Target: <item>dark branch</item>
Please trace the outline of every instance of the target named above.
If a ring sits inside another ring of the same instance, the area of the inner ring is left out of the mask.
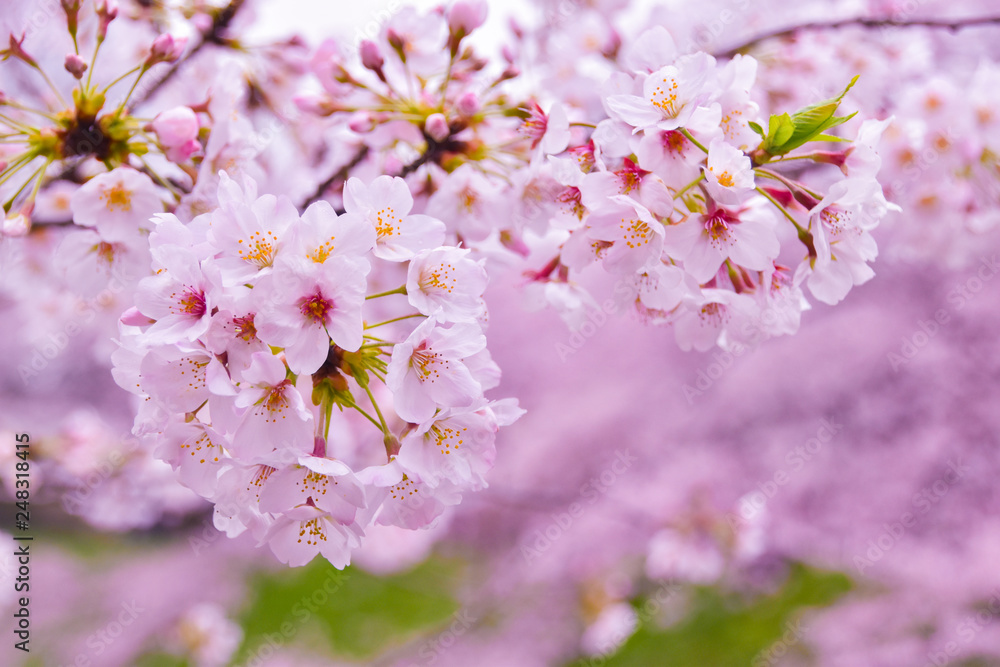
[[[745,43],[715,54],[717,57],[728,58],[745,51],[767,40],[778,38],[790,37],[802,31],[830,30],[848,27],[881,28],[896,28],[919,27],[941,28],[952,31],[957,31],[964,28],[994,24],[1000,24],[1000,16],[992,16],[955,20],[946,20],[922,19],[905,20],[857,18],[828,22],[812,22],[775,30],[755,37]]]
[[[369,151],[368,146],[362,146],[352,160],[339,169],[338,171],[320,183],[315,192],[306,200],[301,204],[300,208],[304,209],[313,203],[322,199],[325,193],[333,184],[339,180],[346,180],[348,173],[362,161],[367,155]]]

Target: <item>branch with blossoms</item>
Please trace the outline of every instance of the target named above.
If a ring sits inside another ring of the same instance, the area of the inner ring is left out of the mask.
[[[134,430],[187,488],[215,505],[215,524],[230,536],[247,531],[289,565],[302,565],[319,554],[343,568],[372,525],[425,528],[469,492],[485,488],[499,430],[522,414],[515,399],[490,399],[501,375],[487,348],[484,290],[499,265],[522,261],[539,269],[527,272],[522,289],[575,326],[584,321],[597,300],[582,286],[589,271],[645,322],[671,325],[681,349],[749,344],[797,330],[807,289],[819,300],[833,304],[872,276],[873,229],[891,205],[882,197],[875,146],[886,121],[865,120],[851,143],[833,133],[854,115],[837,115],[846,94],[764,119],[753,100],[757,62],[741,54],[724,63],[703,52],[681,56],[665,28],[652,28],[625,48],[606,44],[599,57],[613,71],[601,88],[577,81],[550,101],[520,75],[527,47],[508,49],[497,63],[480,57],[469,39],[485,20],[486,4],[469,0],[429,14],[402,8],[374,38],[359,42],[357,64],[335,41],[324,42],[305,63],[244,53],[215,72],[208,53],[187,65],[206,82],[186,95],[202,102],[167,108],[150,119],[136,115],[136,100],[165,98],[180,78],[165,86],[185,50],[183,40],[119,18],[113,3],[102,2],[83,20],[78,3],[65,2],[69,52],[61,78],[54,76],[15,38],[5,54],[51,88],[51,95],[28,103],[25,91],[3,97],[4,150],[5,237],[26,236],[37,203],[52,210],[63,185],[47,174],[52,167],[80,178],[62,204],[77,229],[45,229],[59,240],[53,258],[74,291],[99,293],[114,275],[137,276],[122,296],[132,304],[116,322],[119,346],[112,358],[114,380],[137,398]],[[132,68],[108,74],[109,24],[148,36],[150,53]],[[201,43],[209,43],[241,6],[237,1],[213,16]],[[295,99],[297,112],[273,113],[280,97]],[[146,84],[160,63],[176,65],[154,84]]]

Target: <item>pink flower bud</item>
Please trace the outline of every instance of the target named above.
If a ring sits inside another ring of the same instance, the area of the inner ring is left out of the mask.
[[[454,34],[467,35],[484,23],[487,15],[487,4],[481,0],[460,0],[451,7],[448,17],[449,30]]]
[[[371,114],[365,111],[358,111],[352,115],[347,126],[353,131],[359,133],[365,133],[369,132],[374,128],[375,124]]]
[[[304,94],[293,97],[293,101],[297,108],[303,112],[323,117],[329,116],[336,110],[335,106],[330,99],[324,96],[309,94]]]
[[[88,68],[86,61],[78,55],[74,53],[70,53],[66,57],[64,65],[66,70],[72,74],[75,78],[79,80]]]
[[[12,216],[5,218],[2,223],[2,232],[3,236],[19,237],[27,235],[30,230],[32,225],[30,215],[34,207],[34,203],[28,203],[20,211]]]
[[[80,0],[61,0],[61,4],[67,17],[67,26],[70,34],[75,37],[77,33],[78,25],[78,15],[80,7]]]
[[[160,144],[166,147],[174,147],[182,145],[198,137],[199,125],[197,116],[193,110],[185,106],[181,106],[159,113],[152,122],[152,128]]]
[[[465,116],[471,116],[478,112],[481,108],[481,105],[477,95],[471,91],[462,95],[458,100],[456,106],[459,113]]]
[[[187,42],[187,37],[175,37],[168,33],[159,36],[154,40],[146,63],[147,67],[160,62],[166,62],[170,63],[178,60],[182,54]]]
[[[397,31],[392,28],[388,28],[386,35],[387,40],[391,47],[398,52],[403,52],[405,45],[405,40]]]
[[[130,326],[142,327],[143,326],[148,326],[156,322],[155,321],[144,315],[135,307],[131,307],[122,314],[120,318],[121,323]]]
[[[95,9],[97,15],[99,19],[99,23],[97,37],[98,41],[103,41],[106,36],[108,25],[117,17],[119,9],[118,8],[117,0],[96,0]]]
[[[443,114],[439,113],[434,113],[427,117],[425,124],[425,129],[428,135],[436,141],[441,142],[448,138],[450,131],[447,120]]]
[[[373,42],[369,40],[363,40],[360,45],[360,53],[362,64],[366,68],[376,72],[380,71],[384,63],[384,59],[377,45]]]

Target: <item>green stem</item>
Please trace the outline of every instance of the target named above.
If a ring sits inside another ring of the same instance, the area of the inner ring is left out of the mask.
[[[789,220],[790,220],[800,234],[806,231],[784,207],[772,196],[760,187],[756,187],[756,191],[767,199]]]
[[[95,66],[98,53],[103,42],[103,39],[99,39],[96,44],[89,67],[86,85],[86,90],[90,89],[92,77]]]
[[[675,194],[674,198],[679,198],[686,192],[704,179],[704,174],[702,171],[699,176],[685,186],[679,191]]]
[[[148,69],[145,65],[142,65],[138,75],[136,79],[133,83],[129,91],[115,113],[114,118],[118,118],[126,108],[129,100],[137,87],[138,84]]]
[[[776,172],[761,167],[757,167],[753,170],[762,176],[778,181],[791,191],[800,190],[817,199],[822,199],[822,197],[801,183],[787,178]]]
[[[382,431],[382,426],[379,422],[353,401],[345,404],[356,410],[374,424],[378,428]]]
[[[368,385],[366,384],[362,387],[368,396],[371,403],[374,408],[379,419],[380,425],[384,435],[389,435],[390,433],[383,415]]]
[[[708,153],[708,149],[694,138],[686,128],[679,128],[679,131],[691,142],[697,147],[701,150],[707,154]]]
[[[366,296],[366,300],[378,298],[395,294],[407,294],[407,290],[405,284],[395,289],[387,291]]]
[[[11,210],[13,203],[17,198],[36,177],[40,178],[43,174],[49,163],[47,162],[34,172],[4,205],[4,210],[7,211]]]
[[[36,65],[34,67],[40,74],[54,93],[62,106],[66,107],[70,106],[66,102],[62,95],[48,76],[40,67]]]
[[[399,317],[388,320],[371,325],[365,324],[364,329],[366,330],[375,328],[399,321],[415,317],[421,317],[425,316],[421,313],[415,313],[408,315]]]

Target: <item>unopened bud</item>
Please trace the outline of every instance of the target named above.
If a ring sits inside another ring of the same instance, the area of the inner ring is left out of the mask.
[[[375,123],[371,114],[366,111],[359,111],[352,114],[348,123],[348,127],[353,131],[360,134],[368,133],[375,127]]]
[[[293,101],[297,108],[306,113],[324,117],[331,115],[336,109],[332,101],[328,98],[324,96],[309,94],[294,96]]]
[[[387,28],[386,38],[388,43],[396,52],[402,62],[406,63],[405,43],[405,39],[392,28]]]
[[[78,15],[80,7],[80,0],[61,0],[61,4],[67,16],[67,24],[69,32],[75,39],[78,27]]]
[[[154,40],[150,50],[150,54],[145,63],[147,67],[160,62],[165,62],[170,63],[175,62],[181,57],[187,42],[187,37],[175,37],[168,33],[159,36]]]
[[[120,322],[125,325],[139,327],[153,325],[156,321],[142,314],[137,308],[133,306],[126,310],[120,317]]]
[[[454,34],[459,34],[463,37],[469,34],[484,23],[487,15],[487,4],[481,0],[460,0],[451,7],[448,16],[449,31]]]
[[[71,53],[66,56],[64,65],[66,70],[72,74],[77,80],[81,79],[84,73],[89,68],[85,60],[75,53]]]
[[[482,108],[478,97],[475,93],[470,91],[462,95],[457,102],[456,107],[460,114],[467,116],[471,116],[477,113]]]
[[[95,6],[95,10],[99,20],[97,38],[99,42],[103,42],[106,36],[108,26],[117,16],[119,10],[117,0],[96,0]]]
[[[4,236],[19,237],[27,235],[30,230],[32,225],[30,215],[34,207],[33,201],[25,205],[19,212],[12,216],[7,217],[3,220],[2,231]]]
[[[378,73],[384,64],[384,59],[377,45],[373,41],[365,39],[360,43],[360,54],[362,63],[364,67]]]
[[[439,113],[434,113],[427,117],[425,124],[425,130],[429,136],[439,143],[446,140],[450,134],[450,129],[447,120],[443,114]]]

